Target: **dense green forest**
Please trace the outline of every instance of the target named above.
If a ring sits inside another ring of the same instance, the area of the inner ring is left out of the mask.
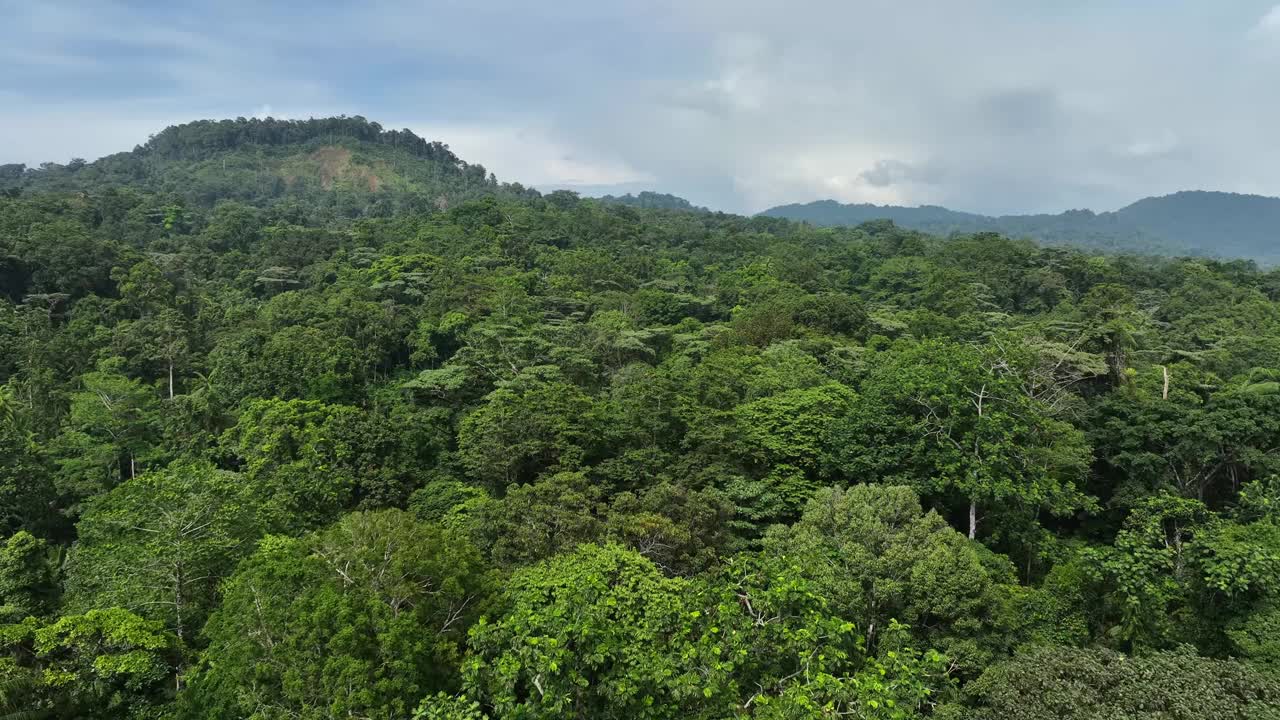
[[[1280,198],[1217,192],[1185,191],[1161,197],[1147,197],[1117,211],[1096,213],[1088,210],[1072,210],[1058,214],[987,216],[933,206],[911,207],[841,204],[830,200],[779,206],[765,211],[763,215],[808,222],[820,226],[853,225],[877,219],[889,219],[906,228],[942,235],[997,232],[1016,238],[1027,237],[1046,244],[1081,247],[1104,252],[1119,251],[1252,259],[1270,264],[1280,263]]]
[[[31,170],[9,165],[0,210],[0,715],[67,718],[774,719],[1280,719],[1280,274],[1243,261],[1096,255],[983,233],[939,239],[883,221],[828,229],[777,219],[627,205],[502,184],[441,146],[352,117],[328,120],[203,122],[168,129],[131,153]]]

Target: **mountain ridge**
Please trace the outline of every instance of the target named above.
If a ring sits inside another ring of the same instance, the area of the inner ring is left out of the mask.
[[[765,210],[758,215],[808,222],[819,226],[856,225],[866,221],[888,219],[905,228],[942,235],[963,234],[991,231],[1054,245],[1070,245],[1108,251],[1133,251],[1253,259],[1271,264],[1280,260],[1280,198],[1253,194],[1200,190],[1188,190],[1143,198],[1114,211],[1097,212],[1087,209],[1071,209],[1058,214],[988,215],[959,211],[937,205],[907,206],[863,204],[844,204],[831,200],[781,205]]]
[[[396,210],[442,206],[485,195],[525,195],[532,191],[517,183],[502,184],[482,166],[461,160],[445,143],[423,139],[408,129],[392,131],[359,115],[295,120],[246,118],[195,121],[167,127],[129,151],[106,155],[92,162],[45,163],[34,169],[21,164],[0,165],[0,192],[50,191],[77,192],[107,188],[143,190],[170,194],[192,204],[208,207],[224,199],[265,206],[310,195],[342,214],[366,214],[371,208],[382,215]]]
[[[258,119],[199,120],[165,128],[131,150],[107,155],[92,162],[45,163],[34,169],[21,164],[0,164],[0,193],[8,195],[30,191],[88,192],[106,189],[154,191],[205,208],[227,200],[263,206],[300,201],[310,202],[332,216],[388,215],[405,210],[440,208],[485,196],[539,196],[538,191],[515,182],[501,183],[481,165],[463,161],[442,142],[425,140],[409,130],[390,130],[359,115],[302,120]],[[1267,264],[1280,264],[1280,197],[1201,190],[1186,190],[1143,198],[1115,211],[1069,210],[1057,214],[983,215],[934,205],[906,206],[839,203],[831,199],[775,206],[757,215],[806,222],[819,226],[854,225],[885,218],[904,228],[944,236],[987,232],[1098,251],[1252,259]],[[677,196],[651,191],[597,198],[602,202],[652,210],[709,211]]]

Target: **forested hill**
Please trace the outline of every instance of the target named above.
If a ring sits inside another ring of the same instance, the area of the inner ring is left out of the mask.
[[[23,172],[0,200],[0,716],[95,720],[330,720],[1008,720],[1277,720],[1280,707],[1280,273],[1243,261],[1094,254],[983,233],[942,239],[882,221],[829,229],[773,218],[642,207],[499,185],[442,148],[355,119],[331,121],[199,123],[168,131],[137,150],[89,165]],[[222,184],[227,170],[275,180],[272,192]],[[322,172],[335,147],[352,153],[343,173]]]
[[[444,143],[424,140],[408,130],[388,130],[359,116],[303,120],[245,119],[195,122],[166,128],[132,151],[110,155],[89,164],[77,159],[66,164],[46,163],[35,169],[13,164],[0,166],[0,190],[80,192],[124,188],[170,194],[190,204],[208,207],[220,200],[234,200],[260,206],[290,200],[344,217],[418,210],[491,194],[520,195],[528,192],[520,185],[502,185],[482,166],[461,161]]]
[[[625,205],[637,208],[700,211],[709,211],[704,207],[695,206],[686,199],[671,194],[643,191],[634,195],[630,193],[620,196],[606,195],[598,198],[603,202]]]
[[[1166,196],[1143,199],[1116,212],[1119,221],[1141,229],[1150,234],[1214,256],[1252,258],[1271,263],[1280,262],[1280,198],[1252,195],[1215,192],[1181,192]]]
[[[807,222],[820,226],[853,225],[877,219],[890,219],[901,226],[940,235],[989,231],[1016,237],[1028,237],[1047,244],[1082,247],[1107,252],[1126,251],[1252,259],[1268,263],[1280,262],[1280,198],[1217,192],[1187,191],[1161,197],[1146,198],[1115,212],[1096,213],[1086,210],[1073,210],[1058,214],[990,216],[959,212],[936,206],[909,207],[862,204],[841,204],[831,200],[780,206],[764,211],[763,215]]]

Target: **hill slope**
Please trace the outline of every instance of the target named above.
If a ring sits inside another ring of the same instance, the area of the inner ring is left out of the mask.
[[[1220,192],[1189,191],[1140,200],[1114,213],[1121,222],[1141,228],[1149,234],[1211,254],[1227,257],[1249,257],[1275,262],[1280,260],[1280,198]]]
[[[1265,262],[1280,262],[1280,198],[1217,192],[1190,191],[1141,200],[1116,212],[1097,213],[1087,210],[1073,210],[1058,214],[991,216],[960,212],[937,206],[912,207],[841,204],[831,200],[780,206],[764,211],[763,215],[809,222],[819,226],[853,225],[876,219],[889,219],[904,227],[941,235],[993,231],[1017,237],[1029,237],[1048,244],[1078,246],[1102,250],[1116,250],[1258,259]]]
[[[108,156],[91,163],[45,164],[35,170],[19,165],[0,166],[0,189],[27,191],[95,191],[111,187],[170,193],[202,207],[227,199],[263,206],[289,198],[335,207],[344,214],[384,213],[398,209],[448,204],[491,193],[525,194],[520,185],[502,185],[480,165],[463,162],[442,143],[428,141],[407,130],[389,130],[360,116],[303,120],[245,119],[194,122],[167,128],[133,150]]]

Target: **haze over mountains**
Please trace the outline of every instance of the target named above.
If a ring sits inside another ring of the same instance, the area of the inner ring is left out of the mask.
[[[1045,244],[1078,246],[1101,250],[1253,259],[1268,263],[1280,262],[1280,198],[1208,191],[1184,191],[1160,197],[1145,198],[1116,211],[1098,213],[1088,210],[1071,210],[1058,214],[986,216],[935,206],[910,207],[864,204],[843,204],[830,200],[780,206],[764,211],[762,215],[808,222],[820,226],[854,225],[873,220],[888,219],[903,227],[945,236],[957,233],[996,232],[1014,237],[1029,237]]]

